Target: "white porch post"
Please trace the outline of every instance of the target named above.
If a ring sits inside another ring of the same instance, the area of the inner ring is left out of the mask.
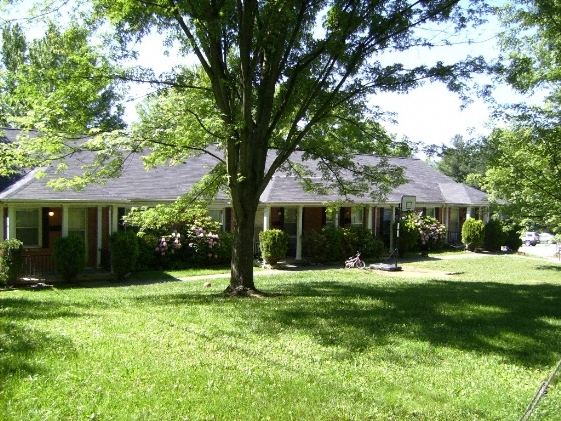
[[[303,207],[298,205],[297,210],[297,232],[296,255],[296,259],[298,260],[302,259],[302,246],[303,224]]]
[[[395,249],[395,238],[393,227],[396,220],[395,215],[396,217],[396,208],[398,208],[394,205],[392,205],[391,208],[390,230],[390,251],[396,250]]]
[[[111,213],[110,234],[118,231],[118,226],[119,222],[118,217],[118,205],[114,205],[110,207]]]
[[[371,205],[368,206],[367,217],[367,227],[372,233],[373,226],[372,222],[372,218],[373,210]]]
[[[341,207],[337,207],[335,211],[334,227],[338,227],[339,226],[340,208]]]
[[[271,208],[270,206],[266,206],[264,209],[263,226],[263,231],[266,231],[270,229],[270,220]]]
[[[378,216],[379,214],[378,207],[375,207],[374,210],[374,235],[378,235],[378,229],[379,225]]]
[[[68,235],[68,227],[69,217],[68,206],[66,205],[62,205],[62,229],[61,233],[62,237],[67,237]]]
[[[0,207],[0,213],[1,217],[0,224],[0,241],[3,241],[5,238],[5,229],[4,231],[5,225],[5,221],[6,223],[5,216],[5,209],[2,205],[2,207]]]
[[[102,237],[102,208],[101,206],[97,206],[97,234],[96,261],[96,266],[99,267],[101,266],[101,259]]]
[[[15,233],[16,227],[16,215],[15,208],[12,206],[8,206],[7,238],[10,239],[15,239],[16,237],[16,231]]]
[[[467,207],[466,212],[466,219],[470,219],[472,216],[472,211],[473,211],[472,207]]]

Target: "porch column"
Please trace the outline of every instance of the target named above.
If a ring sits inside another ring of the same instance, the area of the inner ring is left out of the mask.
[[[297,232],[296,255],[296,259],[298,260],[302,259],[302,246],[303,224],[303,207],[298,205],[297,210]]]
[[[101,259],[102,237],[102,208],[101,206],[97,206],[97,237],[96,258],[96,266],[99,267],[101,266]]]
[[[270,229],[270,220],[271,208],[270,206],[266,206],[264,209],[263,226],[263,231],[266,231]]]
[[[114,205],[110,207],[111,224],[110,222],[110,234],[111,234],[118,231],[118,226],[119,222],[118,217],[118,205]]]
[[[8,206],[8,212],[7,233],[7,239],[15,239],[16,237],[16,215],[15,208],[12,206]]]
[[[396,210],[397,206],[393,205],[391,207],[390,232],[390,251],[396,250],[395,249],[395,238],[393,227],[395,223],[396,219],[395,217],[396,215]]]
[[[373,211],[372,206],[369,205],[368,207],[367,216],[367,228],[372,232],[373,227],[372,222],[372,217]]]
[[[0,224],[0,241],[3,241],[5,238],[5,221],[6,223],[5,214],[5,209],[4,207],[0,207],[0,213],[1,217]]]
[[[374,209],[374,234],[375,236],[378,235],[379,220],[378,219],[379,211],[377,205]]]
[[[63,237],[67,237],[68,235],[68,226],[69,218],[68,205],[62,205],[62,227],[61,236]]]
[[[467,207],[466,210],[466,220],[471,218],[472,216],[472,207]]]
[[[335,210],[335,216],[334,223],[334,227],[338,227],[339,225],[340,209],[342,208],[338,207]]]

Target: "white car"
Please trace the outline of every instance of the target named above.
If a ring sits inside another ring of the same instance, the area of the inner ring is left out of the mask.
[[[523,242],[524,245],[529,246],[536,246],[539,241],[539,236],[537,232],[526,232],[521,238]]]
[[[555,239],[554,235],[550,233],[540,233],[539,236],[539,242],[542,243],[548,243],[553,244],[556,242]]]

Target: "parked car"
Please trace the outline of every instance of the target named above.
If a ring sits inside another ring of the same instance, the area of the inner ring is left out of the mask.
[[[549,233],[540,233],[539,236],[539,241],[540,243],[544,243],[555,244],[556,242],[555,237],[553,234]]]
[[[536,244],[540,241],[539,238],[539,234],[536,232],[527,232],[521,237],[523,242],[526,246],[536,246]]]

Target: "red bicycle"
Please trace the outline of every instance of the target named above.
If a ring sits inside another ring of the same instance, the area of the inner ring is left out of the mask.
[[[356,268],[365,268],[366,264],[361,258],[360,259],[361,254],[358,250],[354,257],[353,256],[348,258],[345,262],[345,269]]]

